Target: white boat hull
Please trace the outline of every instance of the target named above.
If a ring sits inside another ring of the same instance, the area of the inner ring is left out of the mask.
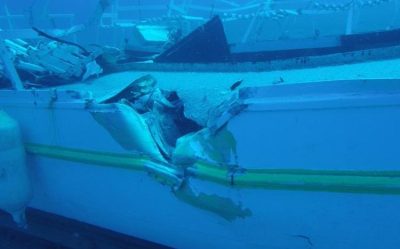
[[[239,175],[233,179],[228,175],[223,179],[199,175],[188,178],[192,191],[216,203],[212,208],[196,205],[180,198],[170,187],[163,185],[137,167],[126,167],[134,153],[119,143],[112,134],[92,117],[97,108],[88,108],[88,102],[80,98],[72,98],[70,92],[60,92],[55,102],[51,92],[20,92],[0,91],[0,106],[21,125],[29,154],[28,161],[34,184],[34,196],[31,207],[176,248],[310,248],[331,249],[378,248],[397,249],[400,242],[398,234],[400,227],[399,143],[400,133],[396,129],[400,123],[400,103],[398,81],[383,81],[365,82],[367,91],[360,87],[362,82],[332,82],[327,86],[342,86],[335,94],[329,94],[329,88],[305,84],[286,89],[273,86],[256,94],[264,98],[248,98],[245,103],[249,105],[247,110],[232,118],[227,125],[236,138],[239,164],[249,170],[249,174],[256,174],[252,170],[288,170],[289,179],[280,178],[284,173],[265,172],[266,179],[252,185]],[[112,112],[115,105],[109,105],[105,110]],[[345,185],[354,180],[358,180],[352,185]],[[307,170],[301,174],[295,170]],[[342,172],[354,172],[343,176]],[[324,170],[331,172],[324,176]],[[290,92],[297,88],[300,92]],[[279,182],[273,185],[274,178]]]

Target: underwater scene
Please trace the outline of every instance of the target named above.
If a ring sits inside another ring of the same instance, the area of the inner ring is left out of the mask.
[[[207,249],[212,248],[253,249],[400,249],[400,0],[42,0],[0,0],[0,249]]]

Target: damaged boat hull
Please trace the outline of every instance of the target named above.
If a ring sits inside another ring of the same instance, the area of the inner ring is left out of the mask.
[[[171,174],[162,174],[149,163],[164,165],[158,154],[136,153],[137,145],[129,146],[114,133],[121,130],[104,126],[93,114],[100,112],[104,115],[126,117],[118,104],[95,104],[88,95],[72,91],[0,91],[0,107],[21,124],[34,184],[34,197],[30,206],[41,210],[177,248],[382,248],[395,249],[400,242],[397,232],[400,228],[399,222],[400,194],[399,146],[400,134],[396,129],[400,123],[400,90],[398,80],[356,80],[272,86],[242,90],[237,103],[244,108],[229,108],[211,128],[217,133],[223,130],[230,133],[229,142],[235,146],[237,166],[228,168],[213,162],[196,161],[183,173],[178,169],[171,169]],[[147,138],[131,136],[124,131],[125,135],[139,143]]]

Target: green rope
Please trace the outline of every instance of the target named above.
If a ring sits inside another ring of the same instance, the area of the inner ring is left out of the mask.
[[[317,170],[293,169],[249,169],[242,173],[231,175],[227,169],[215,167],[201,163],[197,163],[193,172],[197,178],[209,181],[241,188],[254,188],[275,189],[290,190],[313,191],[337,192],[360,193],[389,194],[400,194],[400,171],[371,171]]]
[[[205,163],[197,162],[189,169],[193,177],[203,180],[234,187],[243,188],[279,189],[284,190],[316,191],[333,192],[361,193],[380,194],[400,194],[400,171],[362,171],[340,170],[318,170],[296,169],[249,169],[242,173],[231,174],[227,168],[223,168],[219,166]],[[34,144],[26,144],[26,149],[28,153],[36,155],[88,164],[92,164],[138,171],[147,171],[145,165],[152,162],[151,158],[141,155],[136,155],[98,152]]]
[[[111,153],[107,153],[90,151],[52,146],[33,144],[25,144],[25,148],[27,152],[31,154],[63,160],[76,162],[88,164],[93,164],[116,168],[120,168],[132,170],[139,171],[145,170],[144,163],[150,159],[143,156],[140,157],[132,155]]]

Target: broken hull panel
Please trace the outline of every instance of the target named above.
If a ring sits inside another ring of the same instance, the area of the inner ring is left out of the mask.
[[[30,205],[35,208],[176,248],[391,248],[395,249],[400,242],[398,235],[400,215],[397,211],[400,207],[398,195],[400,191],[398,167],[400,161],[398,152],[399,134],[395,129],[400,123],[399,89],[397,80],[378,80],[374,81],[346,81],[282,85],[250,89],[250,93],[242,92],[242,101],[248,107],[228,121],[227,127],[235,139],[239,166],[245,168],[243,172],[218,176],[220,168],[215,168],[207,175],[201,170],[204,165],[193,165],[193,175],[186,179],[191,190],[197,194],[197,198],[187,197],[160,183],[136,166],[129,166],[133,156],[137,156],[134,145],[128,146],[92,115],[97,112],[124,120],[114,114],[121,111],[116,104],[94,104],[73,91],[0,91],[0,106],[21,125],[27,148],[34,186],[34,198]],[[353,185],[344,185],[357,179]],[[198,205],[201,198],[206,201]]]

